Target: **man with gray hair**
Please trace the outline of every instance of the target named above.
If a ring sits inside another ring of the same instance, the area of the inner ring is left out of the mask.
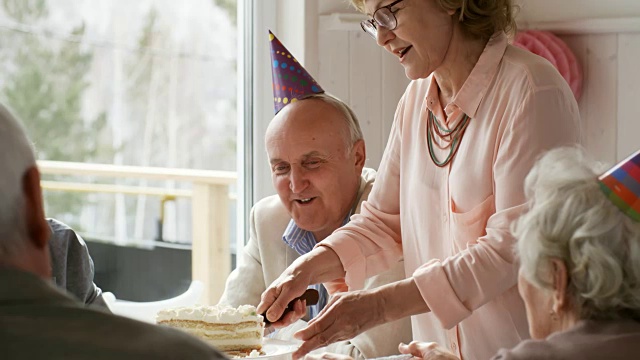
[[[361,206],[371,191],[376,174],[374,170],[364,168],[366,153],[364,138],[356,115],[344,102],[325,93],[323,89],[274,35],[269,31],[269,39],[271,50],[272,82],[275,116],[270,123],[265,135],[265,143],[271,169],[272,181],[277,194],[260,200],[251,210],[250,223],[250,238],[239,258],[239,265],[229,276],[220,303],[235,306],[246,304],[257,306],[261,301],[261,295],[294,261],[310,251],[335,230],[349,222],[352,214],[360,213]],[[326,351],[347,355],[357,359],[378,357],[397,354],[398,344],[412,340],[410,320],[407,318],[385,324],[365,332],[352,339],[330,345]],[[290,339],[294,331],[305,325],[304,320],[312,320],[330,303],[328,292],[322,284],[313,284],[319,295],[319,301],[306,312],[303,300],[296,301],[292,310],[280,319],[266,318],[272,322],[271,329],[279,328],[276,338]],[[364,289],[373,289],[405,278],[404,262],[389,265],[389,270],[365,281]],[[345,285],[331,290],[349,291]]]
[[[0,169],[0,225],[0,290],[0,339],[2,359],[175,359],[179,358],[200,359],[221,359],[225,357],[208,345],[184,333],[120,317],[86,307],[51,284],[51,264],[48,243],[50,235],[50,229],[45,219],[40,183],[40,177],[32,147],[21,125],[4,106],[0,105]]]
[[[310,95],[291,103],[278,112],[269,125],[265,138],[266,148],[271,166],[272,182],[278,194],[261,199],[251,210],[250,223],[250,238],[239,258],[239,265],[229,277],[220,303],[235,306],[244,304],[257,305],[263,292],[288,266],[335,230],[348,222],[351,215],[359,213],[362,202],[366,200],[375,179],[375,170],[364,168],[366,151],[362,133],[356,116],[346,104],[332,96],[324,93]],[[399,342],[411,342],[411,326],[408,318],[377,327],[349,340],[330,345],[326,350],[331,352],[345,354],[355,358],[369,358],[397,354]],[[403,262],[398,262],[389,271],[366,280],[365,289],[375,288],[404,278]],[[328,295],[323,285],[314,285],[321,295],[319,304],[310,307],[304,319],[309,320],[316,316],[327,303]],[[290,325],[305,314],[304,305],[297,303],[294,310],[277,323],[280,327]],[[278,338],[287,339],[302,324],[298,322],[295,326],[279,330]]]

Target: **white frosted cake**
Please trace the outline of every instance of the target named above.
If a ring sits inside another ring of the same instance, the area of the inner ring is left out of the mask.
[[[244,353],[249,354],[253,350],[259,351],[262,347],[264,324],[263,317],[257,314],[255,306],[243,305],[237,308],[225,306],[202,306],[182,307],[162,310],[157,314],[156,323],[163,325],[167,325],[187,332],[210,344],[220,350],[231,353]]]

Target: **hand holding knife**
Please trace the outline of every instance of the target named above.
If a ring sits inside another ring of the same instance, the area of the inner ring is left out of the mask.
[[[309,306],[317,304],[319,297],[318,291],[314,289],[307,289],[301,296],[294,299],[290,302],[280,318],[276,322],[281,320],[285,315],[291,311],[293,311],[295,303],[299,300],[306,300],[306,306]],[[269,326],[272,322],[267,319],[266,314],[266,310],[262,315],[264,319],[265,325]]]

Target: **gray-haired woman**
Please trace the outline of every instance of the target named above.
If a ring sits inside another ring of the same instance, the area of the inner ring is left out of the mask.
[[[521,261],[518,284],[520,293],[525,302],[532,340],[524,341],[511,350],[501,350],[493,359],[631,359],[640,357],[640,223],[621,211],[601,190],[597,175],[602,173],[602,169],[586,160],[582,152],[574,148],[562,148],[548,152],[535,166],[526,178],[525,189],[530,205],[529,211],[515,223],[514,232],[518,240],[517,251]],[[457,359],[435,343],[415,342],[409,345],[402,345],[400,351],[426,359]],[[626,165],[636,175],[629,175],[624,181],[629,187],[626,198],[635,199],[635,207],[640,201],[640,167],[631,164],[640,162],[640,151]]]

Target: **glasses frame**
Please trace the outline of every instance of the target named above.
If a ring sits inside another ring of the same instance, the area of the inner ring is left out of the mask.
[[[360,24],[363,31],[368,34],[375,39],[377,38],[377,25],[387,29],[391,31],[397,28],[398,22],[395,13],[401,9],[397,9],[394,11],[390,8],[405,0],[397,0],[387,5],[382,7],[375,10],[373,14],[371,19],[362,20]],[[384,9],[387,10],[393,19],[393,27],[388,27],[376,20],[376,15],[379,11]],[[366,30],[371,28],[373,31]]]

